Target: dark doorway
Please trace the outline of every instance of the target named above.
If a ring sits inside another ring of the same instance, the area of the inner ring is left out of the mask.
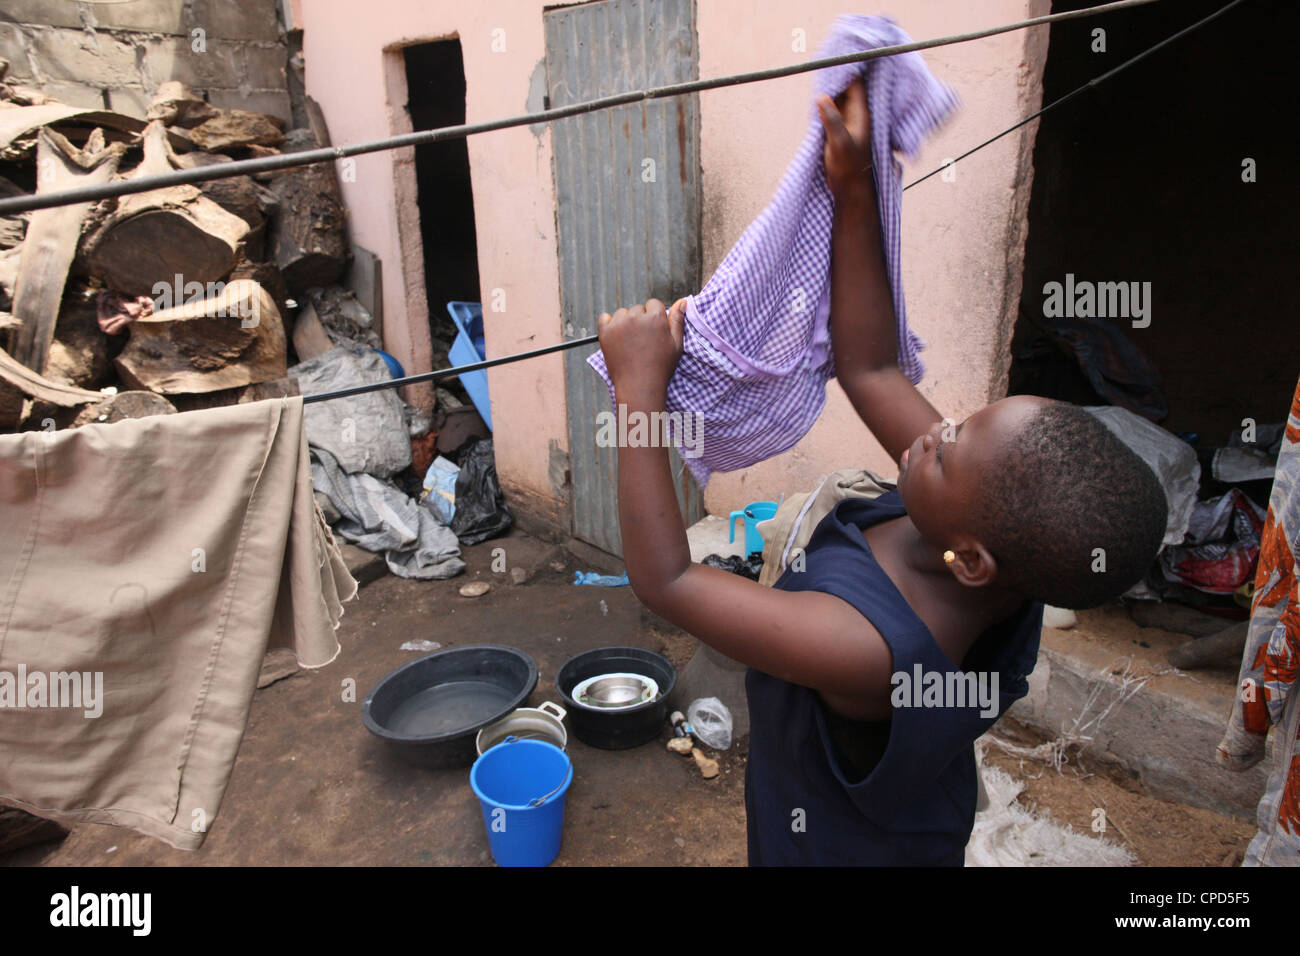
[[[1294,34],[1298,19],[1291,4],[1244,3],[1045,116],[1037,135],[1022,297],[1013,350],[1009,392],[1042,394],[1086,404],[1122,404],[1098,393],[1069,348],[1043,331],[1049,282],[1150,282],[1149,317],[1093,317],[1107,328],[1110,365],[1131,347],[1126,367],[1154,373],[1151,419],[1174,433],[1198,433],[1201,446],[1220,446],[1249,417],[1261,423],[1285,420],[1300,369],[1293,277],[1300,246],[1297,237],[1296,131],[1287,91],[1294,89]],[[1045,105],[1225,5],[1226,0],[1182,0],[1052,25],[1044,81]],[[1093,0],[1055,0],[1053,12],[1093,5]],[[1245,161],[1254,160],[1256,182],[1243,181]],[[1096,51],[1098,26],[1105,30],[1105,52]]]
[[[465,138],[421,145],[414,150],[426,290],[433,347],[433,368],[445,366],[449,347],[456,335],[446,307],[447,301],[479,301],[480,295],[473,199],[467,146]],[[408,108],[413,128],[418,131],[466,122],[466,84],[460,40],[452,39],[414,45],[403,48],[408,92]]]

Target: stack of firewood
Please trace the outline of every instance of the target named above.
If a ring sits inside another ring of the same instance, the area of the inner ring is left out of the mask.
[[[298,393],[287,375],[294,329],[286,329],[291,307],[314,300],[340,279],[349,262],[344,209],[333,163],[153,190],[0,218],[0,430],[76,425]],[[3,80],[5,65],[0,59],[0,197],[48,192],[329,144],[317,111],[310,129],[285,131],[279,118],[259,113],[214,108],[176,81],[161,85],[144,121],[108,110],[75,108]]]

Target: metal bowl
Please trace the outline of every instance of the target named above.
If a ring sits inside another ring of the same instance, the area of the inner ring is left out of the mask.
[[[616,646],[598,648],[578,654],[564,663],[556,674],[555,685],[568,712],[572,734],[588,746],[611,750],[627,749],[645,744],[659,735],[668,716],[668,702],[676,684],[676,672],[668,660],[656,653],[639,648]],[[655,698],[641,703],[619,707],[597,707],[575,701],[572,691],[589,678],[609,677],[617,674],[652,679],[658,692]]]
[[[658,684],[648,676],[632,673],[613,673],[592,676],[573,687],[572,697],[577,704],[595,709],[612,710],[634,707],[653,700],[658,696]]]

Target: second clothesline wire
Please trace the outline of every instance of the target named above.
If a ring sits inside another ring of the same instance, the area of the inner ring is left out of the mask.
[[[454,367],[363,385],[305,396],[303,402],[307,404],[426,382],[434,382],[456,377],[463,374],[597,343],[599,337],[595,334],[567,340],[551,346]],[[1053,109],[1096,87],[1106,80],[1241,4],[1246,0],[1234,0],[1222,8],[1184,28],[1037,110],[1014,124],[904,186],[905,191],[931,178]]]

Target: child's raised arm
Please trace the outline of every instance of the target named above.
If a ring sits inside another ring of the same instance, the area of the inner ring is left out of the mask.
[[[672,481],[668,451],[659,441],[620,447],[618,454],[618,505],[625,564],[632,589],[645,606],[732,658],[776,677],[851,700],[860,719],[876,719],[888,713],[892,656],[883,638],[853,607],[838,598],[816,591],[783,592],[714,568],[692,563]],[[599,316],[599,340],[614,384],[619,415],[650,417],[664,412],[668,385],[681,354],[683,319],[679,305],[670,317],[659,300]]]
[[[842,113],[828,96],[818,103],[827,135],[825,162],[827,181],[834,197],[834,221],[832,237],[831,334],[837,378],[861,418],[895,461],[914,440],[942,417],[898,368],[897,330],[881,238],[869,143],[870,120],[865,89],[859,79],[840,98]]]

